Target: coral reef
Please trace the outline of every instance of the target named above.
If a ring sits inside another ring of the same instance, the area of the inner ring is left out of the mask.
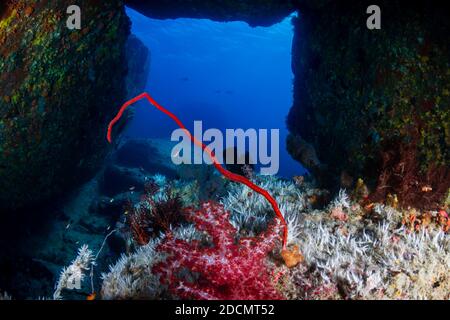
[[[361,205],[344,190],[340,190],[335,198],[326,205],[317,206],[316,200],[326,193],[304,180],[287,181],[273,177],[255,176],[261,186],[269,190],[279,203],[289,225],[289,246],[299,246],[303,261],[290,269],[280,262],[280,233],[273,228],[274,215],[270,205],[243,185],[228,184],[229,193],[221,200],[223,206],[212,202],[203,203],[198,210],[191,210],[188,220],[195,224],[183,224],[169,230],[164,234],[151,237],[146,245],[137,246],[136,252],[124,256],[103,275],[101,297],[107,299],[214,298],[251,298],[274,297],[292,299],[449,299],[450,281],[448,270],[450,263],[450,238],[448,232],[448,215],[446,211],[413,212],[375,203],[369,208]],[[266,295],[257,290],[262,282],[269,290]],[[410,219],[411,213],[421,218],[420,224]],[[242,274],[236,283],[235,274]],[[264,248],[258,251],[258,243]],[[268,254],[272,249],[274,254]]]
[[[299,299],[351,298],[351,299],[449,299],[449,220],[448,215],[450,205],[449,21],[441,7],[426,3],[404,6],[398,0],[390,1],[389,10],[383,11],[383,33],[364,29],[366,3],[348,4],[343,2],[299,0],[299,1],[81,1],[85,23],[81,31],[72,32],[65,27],[63,13],[71,1],[4,1],[0,3],[0,194],[1,215],[12,207],[32,206],[75,187],[97,169],[106,152],[103,136],[104,128],[112,113],[111,106],[137,90],[124,77],[128,68],[131,80],[144,83],[145,79],[137,77],[137,66],[129,60],[145,59],[146,49],[133,37],[129,38],[128,22],[123,5],[125,3],[152,17],[180,17],[182,11],[185,16],[211,18],[226,21],[240,19],[253,25],[269,25],[287,16],[295,8],[300,10],[300,17],[294,19],[295,38],[293,43],[294,104],[287,119],[292,134],[287,140],[290,153],[307,167],[321,185],[330,186],[337,197],[328,204],[328,192],[316,188],[302,177],[296,177],[295,182],[248,174],[248,178],[273,194],[289,226],[288,245],[299,248],[304,262],[289,269],[279,261],[279,257],[268,253],[273,246],[277,254],[279,247],[273,240],[276,234],[271,224],[275,217],[269,204],[250,188],[225,181],[204,167],[184,167],[179,175],[191,175],[190,183],[175,181],[156,198],[144,181],[152,172],[136,173],[131,180],[121,176],[121,187],[106,194],[94,205],[87,203],[92,189],[84,189],[83,199],[70,203],[60,212],[53,211],[55,228],[48,238],[61,240],[41,251],[37,240],[29,250],[40,259],[10,260],[7,254],[2,257],[1,266],[6,272],[0,276],[2,280],[13,272],[16,273],[16,294],[31,282],[17,281],[24,274],[33,269],[35,279],[47,277],[69,261],[67,257],[82,240],[99,246],[114,217],[126,232],[115,238],[120,244],[111,251],[126,253],[102,277],[101,299],[169,298],[176,297],[206,298],[268,298],[269,297]],[[70,278],[82,279],[93,253],[86,246],[80,252],[87,259],[77,258],[72,266],[63,271],[54,298],[61,298]],[[215,195],[225,208],[207,201],[191,218],[195,225],[177,219],[185,212],[183,206],[196,206]],[[206,259],[208,253],[217,251],[234,253],[222,266],[223,261]],[[188,270],[167,274],[167,269],[181,260]],[[151,177],[159,189],[169,181],[164,176]],[[104,209],[102,220],[91,216],[91,210]],[[245,288],[233,275],[245,272]],[[128,211],[122,209],[127,201],[138,201]],[[225,271],[213,278],[208,269]],[[104,258],[104,266],[115,257]],[[138,199],[142,191],[145,195],[141,202]],[[174,282],[183,279],[182,287]],[[189,248],[191,254],[180,255]]]
[[[327,192],[312,188],[311,184],[307,183],[303,183],[300,187],[291,182],[268,176],[267,177],[257,176],[257,183],[264,189],[271,193],[279,205],[282,212],[288,225],[288,244],[297,244],[297,240],[299,233],[299,226],[301,222],[299,212],[310,210],[315,203],[317,197],[322,196]],[[261,196],[253,192],[245,186],[239,185],[233,185],[228,188],[228,193],[221,201],[225,208],[231,212],[230,220],[234,227],[245,236],[253,236],[267,229],[267,221],[273,218],[273,211],[268,203],[262,201]]]
[[[151,271],[152,267],[159,259],[159,255],[155,250],[155,246],[160,239],[151,240],[145,245],[139,247],[132,255],[123,255],[114,265],[110,266],[109,272],[102,275],[103,284],[100,294],[102,299],[125,299],[129,300],[136,299],[155,299],[161,297],[163,291],[159,285],[159,279]]]
[[[280,281],[285,284],[280,286],[286,297],[315,299],[332,298],[385,299],[448,299],[450,282],[447,271],[450,261],[449,243],[450,239],[438,217],[445,214],[437,212],[430,213],[434,218],[430,223],[411,230],[403,218],[408,212],[402,212],[381,204],[376,204],[373,211],[368,212],[357,203],[351,200],[345,191],[341,190],[335,199],[325,209],[313,210],[308,204],[308,193],[312,193],[311,187],[303,184],[304,190],[297,189],[294,183],[270,179],[263,185],[274,193],[289,221],[295,217],[296,223],[289,228],[294,235],[290,237],[290,243],[298,244],[305,259],[305,263],[287,271]],[[239,186],[232,186],[229,196],[224,199],[227,208],[234,208],[239,214],[239,225],[245,225],[248,230],[263,228],[265,216],[261,214],[264,203],[251,200]],[[279,193],[285,196],[283,200]]]
[[[143,195],[140,202],[135,206],[131,205],[128,211],[127,219],[131,229],[133,238],[138,245],[143,245],[147,244],[151,237],[159,234],[168,232],[172,227],[176,227],[185,221],[186,215],[183,206],[183,202],[181,196],[175,192],[173,188],[169,185],[161,187],[151,179],[147,182],[146,191]]]
[[[257,237],[236,239],[236,229],[229,223],[229,213],[220,205],[213,202],[207,202],[202,204],[199,210],[193,210],[190,217],[198,230],[206,232],[211,238],[211,246],[203,244],[198,240],[185,241],[176,239],[170,234],[157,246],[156,250],[167,255],[166,259],[153,266],[152,271],[160,276],[161,282],[168,286],[170,292],[179,298],[209,299],[226,299],[230,300],[243,299],[278,299],[283,298],[273,286],[270,278],[270,274],[265,261],[268,254],[274,247],[280,233],[278,225],[269,226],[268,230]]]
[[[348,210],[350,222],[336,221],[331,221],[326,212],[314,213],[306,220],[302,230],[302,240],[301,247],[307,263],[318,271],[324,283],[336,285],[339,289],[341,296],[345,298],[374,299],[448,299],[450,280],[448,276],[448,267],[450,260],[448,234],[437,228],[424,228],[417,232],[408,232],[407,228],[399,226],[400,213],[391,208],[381,205],[377,205],[375,210],[380,217],[379,221],[375,222],[357,215],[357,211]]]

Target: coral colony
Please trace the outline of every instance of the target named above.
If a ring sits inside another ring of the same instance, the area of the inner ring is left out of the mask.
[[[218,203],[211,201],[200,204],[198,209],[186,208],[186,221],[157,236],[152,236],[152,219],[159,219],[149,215],[147,234],[149,239],[147,243],[133,240],[137,247],[134,253],[125,254],[103,274],[100,295],[103,299],[150,299],[173,298],[212,299],[417,299],[448,299],[449,289],[450,240],[447,233],[449,220],[438,212],[430,212],[432,217],[428,224],[415,229],[409,228],[409,213],[386,205],[377,204],[368,211],[361,203],[361,199],[350,197],[344,189],[325,209],[313,209],[327,193],[304,181],[301,185],[265,176],[257,176],[260,185],[271,193],[280,205],[289,226],[288,245],[301,247],[303,257],[302,262],[290,268],[273,253],[279,252],[281,247],[278,231],[280,227],[269,204],[250,192],[246,185],[230,184],[228,194]],[[196,189],[191,185],[174,185],[172,190],[180,195]],[[73,266],[66,269],[87,270],[77,261],[85,261],[83,248]],[[153,194],[153,201],[167,202],[167,192]],[[148,203],[148,199],[143,199],[144,204],[139,204],[135,210]],[[58,284],[57,297],[62,284]],[[183,201],[193,201],[187,198]]]
[[[154,274],[159,275],[162,284],[168,286],[168,290],[174,295],[183,298],[206,299],[225,299],[229,300],[244,299],[281,299],[282,295],[276,290],[271,279],[271,274],[265,263],[268,253],[272,251],[279,236],[278,225],[270,225],[267,231],[257,237],[242,237],[236,242],[236,228],[229,222],[229,212],[226,212],[221,204],[210,201],[202,204],[199,210],[191,211],[189,218],[194,224],[196,229],[207,233],[212,243],[211,247],[202,245],[201,240],[193,240],[189,242],[175,238],[170,234],[156,247],[157,251],[169,255],[165,260],[154,265],[152,270]],[[183,274],[184,270],[191,270],[194,274]]]
[[[191,140],[196,145],[202,148],[209,156],[214,166],[222,175],[231,180],[236,182],[243,183],[256,192],[264,196],[271,205],[277,216],[282,222],[284,226],[283,237],[283,249],[286,250],[286,244],[288,231],[286,223],[283,216],[280,211],[276,202],[270,194],[265,190],[257,186],[246,178],[237,174],[231,172],[225,169],[219,162],[213,152],[205,144],[194,137],[190,133],[179,119],[172,113],[159,104],[147,93],[143,93],[125,103],[120,109],[118,113],[109,124],[107,134],[107,139],[111,144],[112,138],[111,139],[113,125],[120,119],[127,107],[139,100],[145,98],[160,111],[169,116],[184,132]]]
[[[99,295],[104,299],[305,299],[448,299],[450,290],[448,270],[450,263],[450,239],[448,235],[450,220],[445,210],[422,213],[412,210],[399,210],[394,199],[386,204],[369,203],[365,183],[361,179],[351,193],[342,188],[327,206],[322,205],[329,196],[329,192],[316,187],[302,177],[295,177],[291,182],[271,176],[251,174],[253,182],[231,176],[238,184],[230,182],[227,186],[228,193],[218,201],[199,202],[194,195],[199,192],[196,182],[189,183],[171,182],[161,175],[150,177],[140,202],[127,208],[125,226],[129,231],[129,239],[136,249],[133,253],[125,254],[103,274]],[[80,282],[84,279],[84,273],[95,262],[89,249],[84,245],[70,267],[63,269],[54,294],[54,299],[62,299],[61,289],[74,289],[73,280]],[[125,108],[121,110],[108,129],[108,140],[111,141],[111,129]],[[258,191],[273,201],[262,201]],[[172,118],[183,128],[181,122],[171,113]],[[164,110],[145,94],[159,110]],[[274,210],[273,202],[280,205],[279,210]],[[96,297],[93,291],[89,297]]]

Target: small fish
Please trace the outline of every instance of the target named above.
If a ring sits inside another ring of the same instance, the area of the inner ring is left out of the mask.
[[[68,223],[65,228],[66,230],[70,228],[71,224],[69,223]]]
[[[430,192],[432,191],[432,187],[427,185],[425,187],[424,185],[421,189],[422,192]]]
[[[114,202],[114,198],[111,198],[110,201],[110,203],[113,203]]]
[[[128,189],[131,191],[135,190],[135,186],[133,186]]]

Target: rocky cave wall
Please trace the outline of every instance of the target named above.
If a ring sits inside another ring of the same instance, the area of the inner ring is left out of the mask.
[[[4,2],[1,12],[0,29],[0,205],[3,211],[12,208],[28,206],[45,201],[75,187],[84,179],[88,178],[98,167],[106,154],[105,128],[117,105],[125,99],[125,77],[127,69],[125,57],[125,45],[129,32],[129,22],[121,1],[100,2],[92,0],[79,1],[82,11],[83,30],[69,30],[66,26],[66,9],[73,1],[16,1]]]
[[[448,35],[450,31],[448,7],[434,3],[411,4],[400,1],[381,2],[382,14],[382,30],[367,30],[365,10],[368,4],[363,2],[348,4],[344,2],[327,3],[326,9],[303,11],[294,21],[295,31],[292,62],[295,75],[294,94],[294,104],[288,116],[288,126],[292,134],[288,139],[288,148],[293,157],[305,164],[327,187],[352,188],[358,178],[362,178],[369,186],[371,193],[370,200],[383,201],[388,197],[396,197],[401,205],[423,208],[439,207],[445,198],[450,186],[450,58]]]

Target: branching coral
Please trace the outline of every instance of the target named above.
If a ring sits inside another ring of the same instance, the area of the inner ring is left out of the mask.
[[[0,301],[3,300],[12,300],[12,297],[6,292],[1,292],[0,290]]]
[[[117,262],[109,267],[109,272],[102,274],[102,281],[101,298],[109,300],[114,299],[155,299],[163,297],[165,293],[163,286],[161,286],[158,276],[152,273],[152,269],[154,265],[163,259],[163,256],[154,249],[161,242],[161,238],[153,238],[145,245],[138,247],[136,251],[129,255],[123,254]],[[170,232],[174,238],[186,241],[198,240],[202,239],[202,235],[195,229],[193,225],[187,225],[171,229]]]
[[[194,223],[170,228],[166,238],[155,238],[129,256],[123,256],[104,278],[102,293],[104,298],[111,299],[152,298],[170,297],[191,298],[221,298],[228,299],[263,298],[280,297],[294,299],[449,299],[450,279],[448,272],[450,261],[450,239],[439,220],[446,219],[446,212],[430,212],[433,218],[430,224],[411,229],[409,224],[401,224],[408,212],[381,204],[374,204],[370,212],[349,198],[342,190],[332,202],[322,210],[313,209],[309,199],[323,191],[313,189],[307,182],[300,185],[271,177],[257,177],[258,183],[274,195],[289,225],[289,244],[300,246],[304,259],[302,263],[290,269],[268,254],[277,238],[272,223],[274,216],[269,205],[245,186],[230,184],[228,195],[221,200],[223,207],[211,202],[205,204],[197,211],[191,210],[188,220]],[[338,207],[345,215],[347,219],[337,219],[333,212]],[[263,286],[270,289],[268,293],[254,293]]]
[[[351,204],[348,196],[345,191],[341,189],[339,192],[338,196],[332,201],[329,207],[330,213],[332,218],[342,221],[347,221],[348,217],[347,213],[344,211],[350,209]]]
[[[128,221],[134,241],[139,245],[143,245],[147,244],[151,237],[160,233],[169,231],[172,226],[177,226],[185,220],[185,216],[182,199],[174,190],[171,186],[167,186],[161,190],[157,181],[151,180],[146,186],[146,192],[142,197],[141,201],[135,206],[130,206],[129,211]]]
[[[450,279],[448,275],[448,266],[450,265],[449,236],[442,231],[443,227],[441,220],[446,219],[444,213],[433,212],[433,223],[412,233],[407,225],[401,226],[405,214],[389,206],[376,204],[371,212],[366,212],[359,204],[352,202],[345,191],[341,190],[336,198],[323,210],[312,210],[307,200],[317,191],[304,183],[300,189],[290,182],[270,178],[260,183],[275,196],[285,214],[287,222],[294,221],[289,227],[290,233],[289,242],[300,245],[306,262],[288,271],[281,281],[280,288],[287,297],[305,299],[341,298],[386,299],[413,299],[417,298],[438,299],[449,298]],[[232,212],[231,219],[232,223],[244,231],[262,229],[270,215],[264,205],[256,199],[247,195],[248,191],[243,186],[231,186],[229,194],[222,201],[227,209]]]
[[[231,212],[230,220],[234,227],[241,233],[252,236],[261,232],[267,228],[267,223],[273,216],[273,212],[270,207],[259,195],[254,193],[248,188],[242,185],[230,185],[228,195],[221,200],[225,208]],[[308,207],[308,202],[307,198],[310,192],[299,188],[290,182],[279,180],[275,178],[258,176],[261,187],[269,191],[280,205],[280,209],[283,214],[288,225],[288,235],[287,244],[293,244],[298,235],[299,213]]]
[[[156,243],[159,243],[159,238],[151,240],[145,245],[138,248],[135,253],[129,256],[123,255],[114,265],[110,266],[109,272],[102,274],[103,282],[101,292],[101,297],[108,300],[113,299],[142,299],[157,298],[161,294],[162,290],[157,277],[151,273],[151,269],[155,262],[160,258],[159,254],[155,250]]]
[[[91,268],[91,265],[94,261],[94,257],[92,252],[87,245],[83,245],[79,250],[77,256],[73,262],[68,267],[63,269],[61,272],[58,282],[56,283],[55,290],[53,295],[53,299],[58,300],[62,299],[62,290],[67,289],[71,290],[74,289],[80,289],[81,283],[85,277],[85,272]]]
[[[190,242],[176,239],[170,234],[158,245],[156,250],[168,255],[166,259],[153,267],[153,272],[159,275],[162,283],[168,286],[170,292],[181,298],[208,299],[281,299],[282,295],[275,289],[271,281],[270,272],[267,268],[266,261],[267,255],[274,247],[279,236],[279,225],[271,225],[267,231],[257,237],[236,239],[236,230],[229,221],[229,213],[219,204],[212,202],[205,202],[198,211],[192,211],[189,219],[193,221],[197,229],[205,232],[211,237],[212,245],[205,245],[196,239]]]
[[[339,226],[327,217],[327,212],[317,212],[318,217],[306,219],[302,231],[302,247],[306,262],[320,273],[324,283],[333,283],[339,286],[341,294],[345,297],[350,298],[431,299],[449,299],[450,279],[448,275],[448,267],[450,263],[449,240],[448,235],[435,228],[423,229],[418,233],[411,233],[405,228],[397,228],[401,213],[389,207],[377,205],[375,210],[384,218],[379,223],[373,223],[368,220],[354,220],[350,223]]]

